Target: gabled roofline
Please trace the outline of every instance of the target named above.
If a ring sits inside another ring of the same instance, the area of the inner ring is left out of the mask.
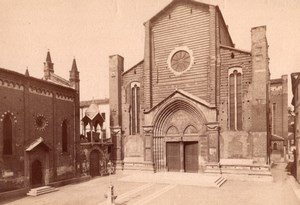
[[[282,78],[278,78],[274,79],[270,79],[270,83],[273,84],[282,83],[283,79],[282,81]]]
[[[49,80],[44,79],[46,80],[44,81],[49,81],[62,86],[71,87],[70,85],[70,81],[69,81],[64,78],[53,73],[53,75],[52,73]]]
[[[15,75],[19,77],[20,78],[21,78],[26,81],[27,80],[32,81],[36,81],[40,83],[44,83],[49,85],[50,86],[57,86],[61,88],[70,90],[74,91],[75,89],[71,87],[62,85],[60,84],[55,83],[51,81],[43,80],[45,79],[40,79],[35,77],[29,76],[27,76],[18,72],[10,70],[4,68],[0,68],[0,73],[3,72],[5,72],[11,75]]]
[[[46,143],[42,137],[38,137],[40,138],[35,139],[26,149],[25,151],[27,152],[31,151],[35,148],[41,144],[42,144],[49,150],[51,150],[51,147]]]
[[[93,102],[98,105],[100,104],[102,105],[109,104],[109,99],[107,98],[103,98],[105,99],[100,99],[90,100],[80,101],[80,108],[89,107],[92,102]]]
[[[121,75],[123,76],[124,75],[130,71],[144,62],[144,59],[142,60],[127,70],[122,73]]]
[[[223,48],[236,51],[244,53],[251,55],[251,53],[252,52],[248,51],[243,50],[228,46],[224,45],[221,45],[220,43],[220,47]]]
[[[146,111],[143,112],[146,114],[147,114],[154,110],[155,109],[160,106],[165,102],[178,93],[189,99],[206,107],[211,109],[215,109],[217,107],[212,105],[211,104],[204,100],[185,91],[180,89],[179,89],[177,90],[176,90],[167,97],[150,109]]]
[[[197,5],[205,6],[209,7],[210,6],[214,6],[216,5],[207,4],[205,3],[192,0],[174,0],[171,2],[161,10],[148,20],[149,21],[144,22],[144,26],[146,23],[147,22],[153,22],[155,20],[161,15],[165,13],[166,13],[166,11],[178,2],[182,2],[189,3]]]
[[[271,140],[274,141],[283,141],[286,139],[283,137],[275,134],[271,134]]]
[[[100,112],[96,113],[92,116],[94,117],[90,117],[86,115],[80,120],[84,122],[86,118],[92,121],[99,115],[101,118],[103,123],[105,121],[100,113],[98,113]]]
[[[234,44],[228,29],[228,26],[227,26],[222,13],[219,7],[217,6],[216,5],[216,10],[217,10],[221,17],[221,19],[225,26],[225,28],[229,36],[231,45],[234,47],[236,45]]]

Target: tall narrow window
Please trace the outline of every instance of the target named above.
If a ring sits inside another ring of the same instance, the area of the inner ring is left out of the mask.
[[[3,122],[3,154],[6,155],[12,155],[12,121],[9,115],[8,114],[4,117]]]
[[[68,129],[66,119],[64,122],[63,120],[62,129],[62,152],[68,152]]]
[[[230,111],[229,118],[230,130],[242,130],[242,76],[241,72],[238,71],[242,69],[234,69],[229,75],[229,107]]]
[[[131,84],[131,124],[131,134],[135,135],[136,134],[140,133],[140,84],[136,82]]]
[[[271,124],[272,128],[272,132],[270,133],[275,134],[276,133],[275,130],[276,114],[276,103],[273,103],[272,106],[272,114],[271,112],[272,120],[272,126]]]

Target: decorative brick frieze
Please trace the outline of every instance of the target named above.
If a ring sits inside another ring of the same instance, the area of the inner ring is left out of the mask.
[[[24,86],[21,84],[14,81],[8,80],[6,80],[0,79],[0,86],[3,87],[9,88],[12,89],[19,90],[23,91],[24,90]]]
[[[44,96],[49,97],[53,97],[53,96],[52,92],[46,89],[41,88],[37,87],[30,86],[29,88],[29,92],[35,94]]]

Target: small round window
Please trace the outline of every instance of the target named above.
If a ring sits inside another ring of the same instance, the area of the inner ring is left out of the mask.
[[[176,71],[176,72],[180,72],[184,71],[189,68],[189,67],[191,63],[191,59],[190,55],[187,51],[183,50],[179,50],[172,56],[171,61],[171,65],[172,69]]]
[[[36,129],[41,130],[46,130],[44,129],[48,126],[48,122],[46,118],[42,115],[38,115],[37,117],[36,115],[35,122]]]

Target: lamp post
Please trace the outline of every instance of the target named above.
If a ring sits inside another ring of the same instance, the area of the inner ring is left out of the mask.
[[[113,163],[110,160],[107,164],[107,170],[109,174],[109,184],[107,194],[105,194],[106,200],[106,204],[109,205],[115,205],[115,200],[117,197],[118,196],[114,195],[114,187],[111,181],[111,175],[114,171]]]

